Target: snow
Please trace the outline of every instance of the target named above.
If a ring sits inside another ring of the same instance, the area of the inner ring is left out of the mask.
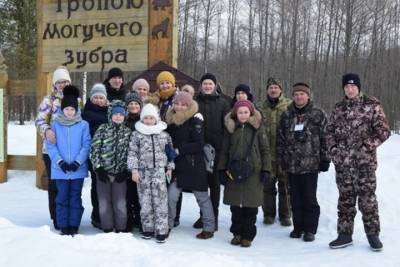
[[[211,240],[196,240],[195,235],[199,231],[190,227],[198,216],[198,209],[193,195],[185,193],[181,216],[181,225],[172,231],[170,237],[165,244],[159,244],[152,240],[142,240],[138,232],[119,234],[104,234],[90,225],[90,180],[86,179],[82,195],[85,209],[79,234],[74,237],[62,236],[52,228],[47,206],[47,192],[35,188],[35,172],[9,171],[9,182],[0,185],[0,266],[85,266],[233,266],[391,266],[400,266],[400,259],[398,241],[400,236],[399,219],[400,207],[397,203],[400,184],[397,173],[400,163],[400,135],[394,135],[378,149],[379,167],[377,172],[378,182],[377,193],[380,211],[382,232],[381,236],[385,249],[379,253],[372,252],[369,248],[363,229],[360,212],[356,218],[354,238],[354,245],[345,249],[329,250],[328,243],[336,237],[336,218],[337,192],[333,167],[326,173],[320,175],[318,191],[318,197],[321,208],[321,214],[319,227],[315,242],[306,243],[301,240],[293,240],[288,237],[291,228],[282,227],[277,223],[271,226],[262,225],[262,209],[259,210],[257,225],[258,232],[251,248],[235,247],[229,244],[231,237],[229,230],[230,222],[230,214],[229,207],[221,203],[219,230]],[[34,125],[19,126],[10,124],[8,129],[9,139],[8,154],[34,154],[35,148]]]

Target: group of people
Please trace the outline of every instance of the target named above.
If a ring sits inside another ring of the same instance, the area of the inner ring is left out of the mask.
[[[78,87],[73,86],[67,68],[59,67],[53,73],[53,90],[50,96],[46,96],[40,105],[36,124],[43,139],[43,158],[48,175],[49,208],[55,229],[59,229],[62,235],[74,235],[78,233],[83,211],[81,195],[84,180],[90,170],[91,183],[92,225],[106,232],[129,232],[138,227],[144,240],[154,238],[160,243],[165,242],[174,227],[178,226],[182,201],[182,191],[194,193],[201,214],[192,227],[203,230],[195,236],[200,239],[211,239],[218,228],[220,185],[224,185],[223,203],[231,207],[231,244],[249,248],[257,233],[256,223],[258,208],[262,206],[265,225],[274,224],[277,216],[282,227],[294,226],[289,237],[302,239],[307,242],[314,241],[317,232],[320,210],[317,199],[318,173],[328,171],[332,159],[336,172],[336,181],[339,192],[337,238],[328,245],[332,248],[351,246],[357,198],[368,241],[373,251],[380,251],[383,246],[379,238],[380,227],[376,194],[376,148],[390,136],[390,130],[379,100],[362,93],[359,75],[351,73],[342,76],[343,99],[336,104],[329,118],[322,109],[313,104],[311,87],[305,83],[296,83],[291,89],[291,99],[284,97],[282,82],[276,78],[268,79],[264,99],[255,104],[249,85],[238,84],[231,100],[224,94],[214,74],[207,73],[202,76],[198,93],[189,84],[178,88],[174,75],[167,71],[160,72],[156,80],[157,88],[151,89],[146,79],[137,79],[128,90],[124,85],[123,71],[118,68],[111,68],[104,83],[94,84],[83,108]]]

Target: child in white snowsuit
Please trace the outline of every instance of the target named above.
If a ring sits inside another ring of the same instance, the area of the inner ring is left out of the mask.
[[[165,152],[166,146],[172,147],[172,140],[168,133],[164,131],[167,127],[165,123],[161,121],[157,107],[151,104],[146,104],[141,111],[140,120],[135,125],[136,130],[132,134],[129,147],[127,164],[132,173],[132,180],[137,183],[138,192],[141,209],[140,213],[143,231],[142,236],[145,239],[150,239],[154,234],[158,243],[163,243],[168,235],[168,205],[166,177],[171,177],[172,170],[174,169],[174,165],[173,161],[169,161]]]

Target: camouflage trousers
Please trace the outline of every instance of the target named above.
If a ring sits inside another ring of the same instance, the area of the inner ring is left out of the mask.
[[[142,226],[144,232],[153,232],[157,235],[166,235],[168,232],[168,203],[166,178],[164,169],[146,169],[140,171],[140,180],[137,185],[139,200],[141,207],[140,213]]]
[[[278,199],[278,213],[279,219],[291,219],[291,212],[290,197],[288,181],[287,175],[279,172],[277,177],[271,177],[268,182],[264,184],[264,203],[262,207],[264,215],[264,217],[268,217],[275,218],[277,211],[276,197],[279,192]]]
[[[375,194],[376,186],[376,178],[374,170],[360,170],[353,168],[347,168],[347,169],[336,171],[336,181],[339,192],[338,207],[338,219],[337,230],[339,234],[352,234],[354,227],[354,219],[356,215],[356,202],[358,197],[358,207],[362,214],[362,218],[366,235],[367,234],[374,234],[380,232],[380,225],[378,211],[378,202]]]

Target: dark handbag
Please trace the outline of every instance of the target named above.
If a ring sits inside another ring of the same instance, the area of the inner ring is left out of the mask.
[[[252,167],[249,160],[250,155],[252,146],[253,146],[256,132],[254,130],[252,137],[250,144],[250,145],[247,149],[245,156],[245,159],[233,159],[229,161],[227,173],[229,177],[230,178],[235,182],[240,183],[248,179],[251,175],[251,167]]]

